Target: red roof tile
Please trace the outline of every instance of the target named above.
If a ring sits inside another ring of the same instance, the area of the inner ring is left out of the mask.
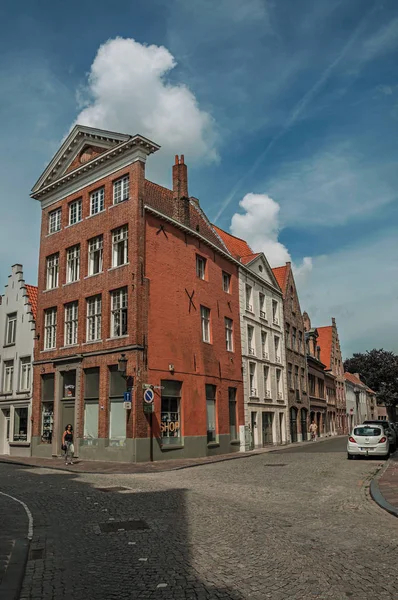
[[[31,286],[33,285],[26,284],[25,286],[28,294],[28,299],[31,306],[33,316],[34,320],[36,320],[37,310],[38,292],[38,288],[35,286]]]
[[[366,387],[366,385],[352,373],[345,372],[344,374],[344,378],[354,384],[359,385]]]
[[[286,290],[287,277],[288,269],[288,265],[284,265],[284,266],[273,268],[272,270],[279,286],[284,294]]]
[[[259,256],[260,256],[261,253],[256,253],[245,256],[241,258],[241,262],[246,265],[253,261],[253,260]]]
[[[173,191],[148,180],[145,180],[145,203],[166,216],[173,218]],[[201,208],[194,202],[190,200],[190,228],[199,233],[208,240],[225,252],[225,247],[213,230],[211,225]]]
[[[246,262],[250,262],[255,257],[252,250],[245,240],[234,236],[226,232],[213,224],[213,228],[222,240],[229,251],[235,258],[239,260],[243,257],[252,257]]]
[[[325,326],[323,327],[317,327],[318,334],[319,334],[318,338],[317,343],[320,347],[321,351],[321,362],[325,364],[327,369],[331,369],[331,360],[332,340],[332,336],[333,326]]]

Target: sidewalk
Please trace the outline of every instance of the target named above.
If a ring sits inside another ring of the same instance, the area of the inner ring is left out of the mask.
[[[397,452],[388,460],[387,467],[379,478],[372,481],[370,488],[371,495],[374,501],[382,508],[394,516],[398,517],[398,454]]]
[[[280,451],[287,448],[298,447],[317,444],[341,436],[335,436],[318,439],[316,442],[309,441],[277,446],[277,445],[246,452],[239,452],[202,458],[166,460],[154,462],[131,463],[111,462],[77,459],[75,464],[66,466],[63,459],[59,458],[51,458],[51,459],[32,457],[11,457],[7,455],[0,455],[0,463],[10,463],[29,467],[44,468],[80,473],[99,474],[136,474],[163,472],[171,471],[221,462],[246,458],[266,453]]]

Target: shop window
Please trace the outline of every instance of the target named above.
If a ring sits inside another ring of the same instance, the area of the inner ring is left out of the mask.
[[[84,369],[84,396],[85,400],[84,407],[84,436],[83,444],[91,446],[98,444],[98,430],[99,408],[99,385],[100,369],[96,366],[95,368]]]
[[[162,445],[181,445],[182,441],[181,426],[180,403],[181,399],[181,382],[175,381],[162,380],[161,383],[162,388],[161,403],[161,422],[160,427],[161,431]]]
[[[76,391],[76,370],[68,371],[62,373],[63,385],[63,399],[66,400],[71,399],[75,399]]]
[[[54,401],[55,379],[54,374],[46,374],[41,376],[42,409],[42,426],[41,439],[42,443],[51,443],[52,441],[54,418]]]
[[[237,425],[237,413],[236,392],[236,388],[228,388],[229,406],[229,424],[231,440],[235,440],[238,438]]]
[[[124,446],[126,441],[126,411],[124,407],[124,393],[126,390],[126,382],[119,371],[117,365],[113,365],[109,367],[109,406],[110,410],[109,423],[109,440],[110,446],[116,446],[114,447]]]
[[[19,407],[14,409],[14,425],[13,442],[28,442],[28,407]]]
[[[218,437],[216,427],[216,386],[207,384],[205,387],[206,395],[207,421],[207,443],[213,443],[218,441]]]

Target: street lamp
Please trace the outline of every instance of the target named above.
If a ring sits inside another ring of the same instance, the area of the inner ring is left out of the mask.
[[[128,359],[127,359],[125,354],[123,352],[118,360],[118,371],[125,380],[126,382],[127,388],[132,388],[134,384],[134,377],[127,375],[127,367]]]

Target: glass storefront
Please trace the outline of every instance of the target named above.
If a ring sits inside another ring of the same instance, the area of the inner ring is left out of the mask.
[[[182,445],[181,421],[180,408],[182,383],[177,381],[162,380],[161,383],[162,388],[161,401],[161,424],[160,422],[161,439],[162,445]]]

